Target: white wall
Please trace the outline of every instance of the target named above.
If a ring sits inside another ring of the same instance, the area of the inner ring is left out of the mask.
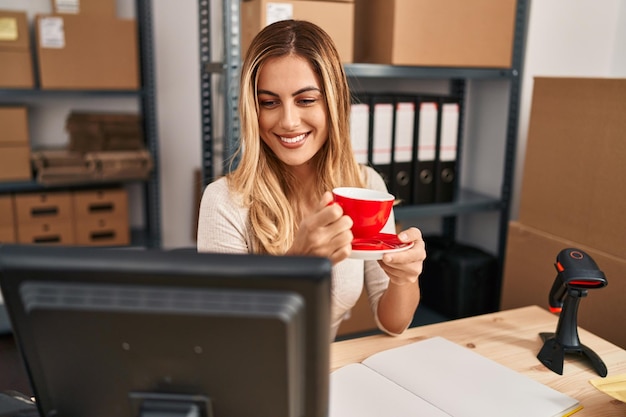
[[[552,0],[548,1],[534,0],[531,5],[525,61],[517,154],[514,193],[511,218],[518,219],[519,197],[522,180],[534,76],[626,77],[626,1],[622,0]]]
[[[198,11],[198,0],[153,0],[153,28],[154,32],[157,99],[157,112],[160,149],[160,169],[162,220],[162,241],[165,248],[188,246],[195,246],[195,239],[193,235],[195,216],[195,195],[194,170],[200,168],[201,158],[200,81]]]

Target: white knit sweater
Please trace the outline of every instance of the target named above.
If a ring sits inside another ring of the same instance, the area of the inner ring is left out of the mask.
[[[233,253],[253,253],[253,232],[248,219],[248,209],[242,205],[240,196],[230,192],[226,178],[220,178],[207,186],[203,194],[199,214],[197,246],[199,252]],[[331,341],[335,338],[339,326],[359,298],[364,286],[367,292],[370,305],[380,329],[390,334],[378,321],[377,310],[379,299],[388,286],[388,278],[376,261],[366,261],[354,259],[346,259],[333,267],[331,291]],[[378,173],[370,167],[364,167],[363,172],[368,188],[386,191],[385,183]],[[393,212],[383,231],[387,233],[395,233]]]

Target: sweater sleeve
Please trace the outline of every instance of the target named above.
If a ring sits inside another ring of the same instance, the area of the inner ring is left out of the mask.
[[[247,219],[247,210],[239,200],[237,195],[232,193],[229,189],[227,179],[223,177],[211,183],[205,188],[201,201],[198,218],[197,245],[198,252],[237,253],[252,253],[252,242]]]

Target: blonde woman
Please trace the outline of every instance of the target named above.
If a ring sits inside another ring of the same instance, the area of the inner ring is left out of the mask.
[[[391,335],[401,334],[409,325],[419,301],[418,279],[426,255],[421,233],[416,227],[403,230],[398,237],[405,242],[415,242],[407,251],[385,254],[379,262],[351,259],[352,221],[332,199],[331,189],[341,186],[356,186],[386,191],[385,183],[374,169],[358,165],[353,155],[349,134],[350,94],[346,77],[337,51],[330,37],[321,28],[309,22],[289,20],[268,25],[253,40],[243,61],[240,86],[240,110],[241,133],[239,150],[240,162],[234,171],[208,185],[203,194],[199,217],[197,244],[200,252],[253,253],[280,255],[307,255],[328,257],[333,265],[332,287],[331,340],[335,337],[338,328],[365,288],[377,324],[381,330]],[[383,231],[395,233],[393,213]]]

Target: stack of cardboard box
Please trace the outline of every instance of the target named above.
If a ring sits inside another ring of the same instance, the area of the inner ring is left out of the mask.
[[[38,182],[45,184],[58,184],[110,180],[147,179],[153,168],[153,160],[151,154],[145,149],[141,121],[137,114],[125,113],[80,112],[74,111],[67,117],[66,126],[70,141],[65,149],[40,149],[32,153],[32,160]]]
[[[547,308],[550,289],[557,273],[554,264],[558,253],[565,248],[581,249],[593,258],[608,279],[608,286],[600,290],[588,290],[588,296],[581,300],[578,315],[578,325],[626,349],[626,333],[621,322],[626,315],[626,304],[622,301],[626,289],[626,198],[623,192],[626,188],[626,142],[624,138],[626,130],[626,79],[562,78],[535,78],[520,206],[519,221],[511,222],[509,228],[501,307],[505,309],[536,304]],[[556,329],[544,329],[550,333]]]
[[[27,108],[23,106],[2,106],[0,109],[0,181],[19,181],[30,180],[32,177],[30,162],[30,150],[29,133],[27,115]]]
[[[139,76],[137,28],[135,19],[121,19],[117,17],[116,0],[83,0],[70,2],[58,0],[51,0],[53,13],[49,15],[38,15],[34,21],[40,85],[42,89],[111,89],[134,90],[139,88]]]
[[[443,1],[417,0],[243,0],[241,5],[242,51],[244,55],[251,40],[263,27],[277,20],[290,19],[310,20],[326,30],[333,39],[344,63],[360,62],[396,65],[511,68],[512,62],[517,5],[516,0],[449,0]]]
[[[18,11],[10,11],[0,10],[0,88],[32,88],[34,84],[33,67],[31,56],[29,28],[27,16],[26,12]]]
[[[72,196],[70,192],[44,192],[40,193],[22,193],[14,195],[16,218],[17,242],[28,244],[38,243],[43,244],[55,244],[70,245],[75,243],[72,201]]]
[[[108,189],[19,193],[12,195],[0,195],[0,242],[27,244],[50,244],[96,246],[121,246],[130,244],[130,235],[128,213],[128,198],[126,190],[119,188],[106,188]]]
[[[97,190],[74,191],[73,199],[76,245],[105,245],[109,246],[128,245],[130,241],[128,218],[128,199],[126,191],[122,189],[101,189]]]

